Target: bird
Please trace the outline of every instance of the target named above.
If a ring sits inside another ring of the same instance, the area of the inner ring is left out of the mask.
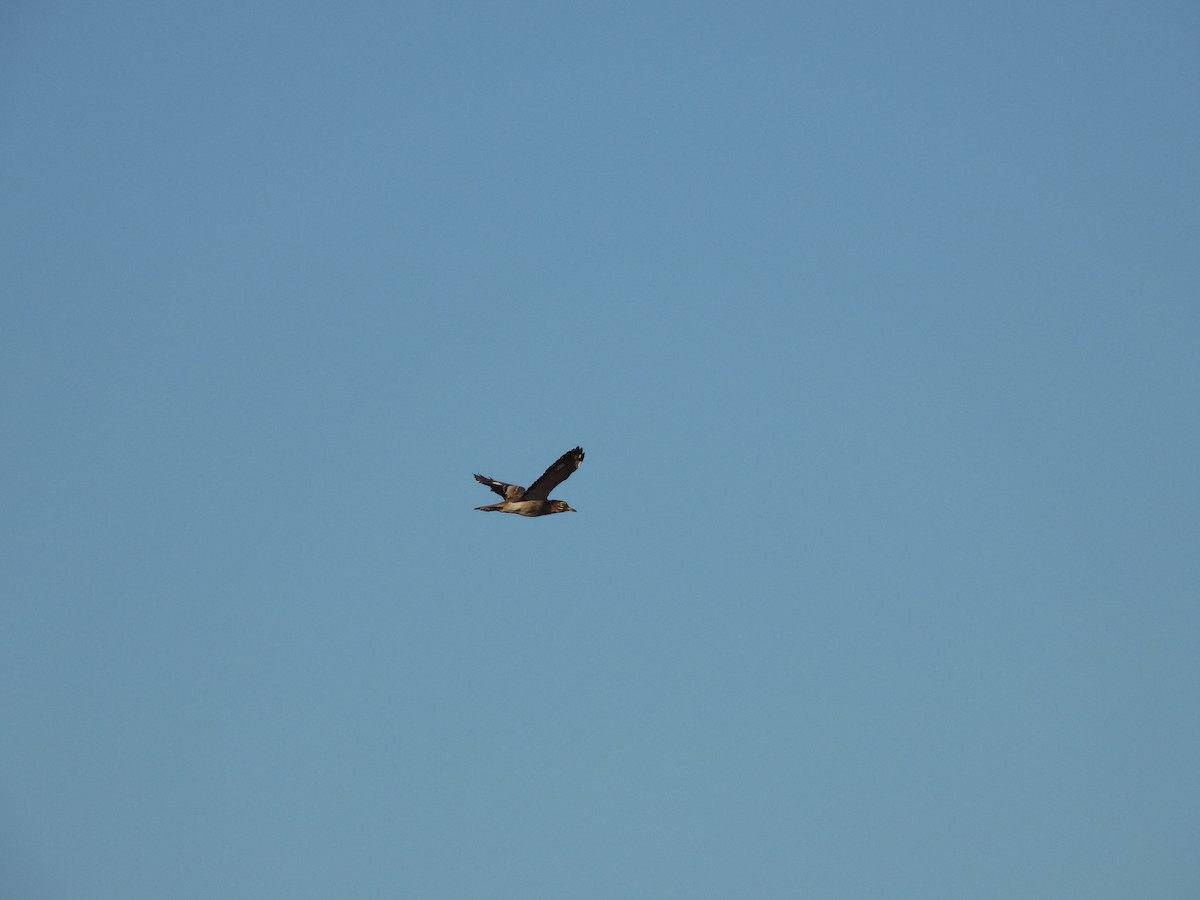
[[[476,481],[488,487],[503,498],[502,502],[494,505],[478,507],[477,511],[497,511],[531,517],[576,511],[563,500],[549,499],[549,493],[571,475],[579,466],[584,458],[584,451],[580,446],[565,453],[556,461],[535,481],[527,488],[498,481],[479,474],[474,475]]]

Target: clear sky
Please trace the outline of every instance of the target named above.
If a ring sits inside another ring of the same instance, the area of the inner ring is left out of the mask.
[[[0,14],[0,371],[4,421],[0,553],[0,884],[13,900],[213,898],[846,898],[1113,900],[1200,897],[1200,10],[1187,2],[208,3],[10,2]],[[471,473],[525,484],[576,443],[588,458],[556,494],[580,512],[536,519],[473,512],[492,498]]]

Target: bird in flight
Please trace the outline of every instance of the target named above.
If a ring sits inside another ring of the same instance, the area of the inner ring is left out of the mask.
[[[565,501],[549,499],[549,493],[571,475],[579,466],[584,458],[584,452],[580,446],[564,454],[555,462],[528,488],[497,481],[478,474],[474,476],[478,482],[488,487],[503,498],[501,503],[475,508],[481,511],[497,511],[533,517],[565,512],[576,512]]]

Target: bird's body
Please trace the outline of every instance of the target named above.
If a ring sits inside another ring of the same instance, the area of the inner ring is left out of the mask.
[[[564,501],[540,500],[507,500],[499,504],[475,508],[481,511],[497,511],[533,517],[568,511],[574,512],[575,510],[565,505]]]
[[[576,512],[565,501],[550,499],[548,494],[573,473],[580,465],[584,457],[583,448],[577,447],[564,454],[553,464],[528,488],[497,481],[478,474],[474,476],[478,482],[488,487],[503,498],[501,503],[476,508],[480,511],[497,511],[533,517],[563,512]]]

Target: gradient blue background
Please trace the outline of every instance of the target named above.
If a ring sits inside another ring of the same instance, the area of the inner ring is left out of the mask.
[[[0,871],[6,898],[135,898],[1194,898],[1200,895],[1200,12],[1189,2],[843,3],[232,3],[10,3],[0,17],[0,244],[3,386]],[[489,499],[472,472],[525,484],[576,443],[588,460],[558,492],[581,512],[533,520],[472,512]]]

